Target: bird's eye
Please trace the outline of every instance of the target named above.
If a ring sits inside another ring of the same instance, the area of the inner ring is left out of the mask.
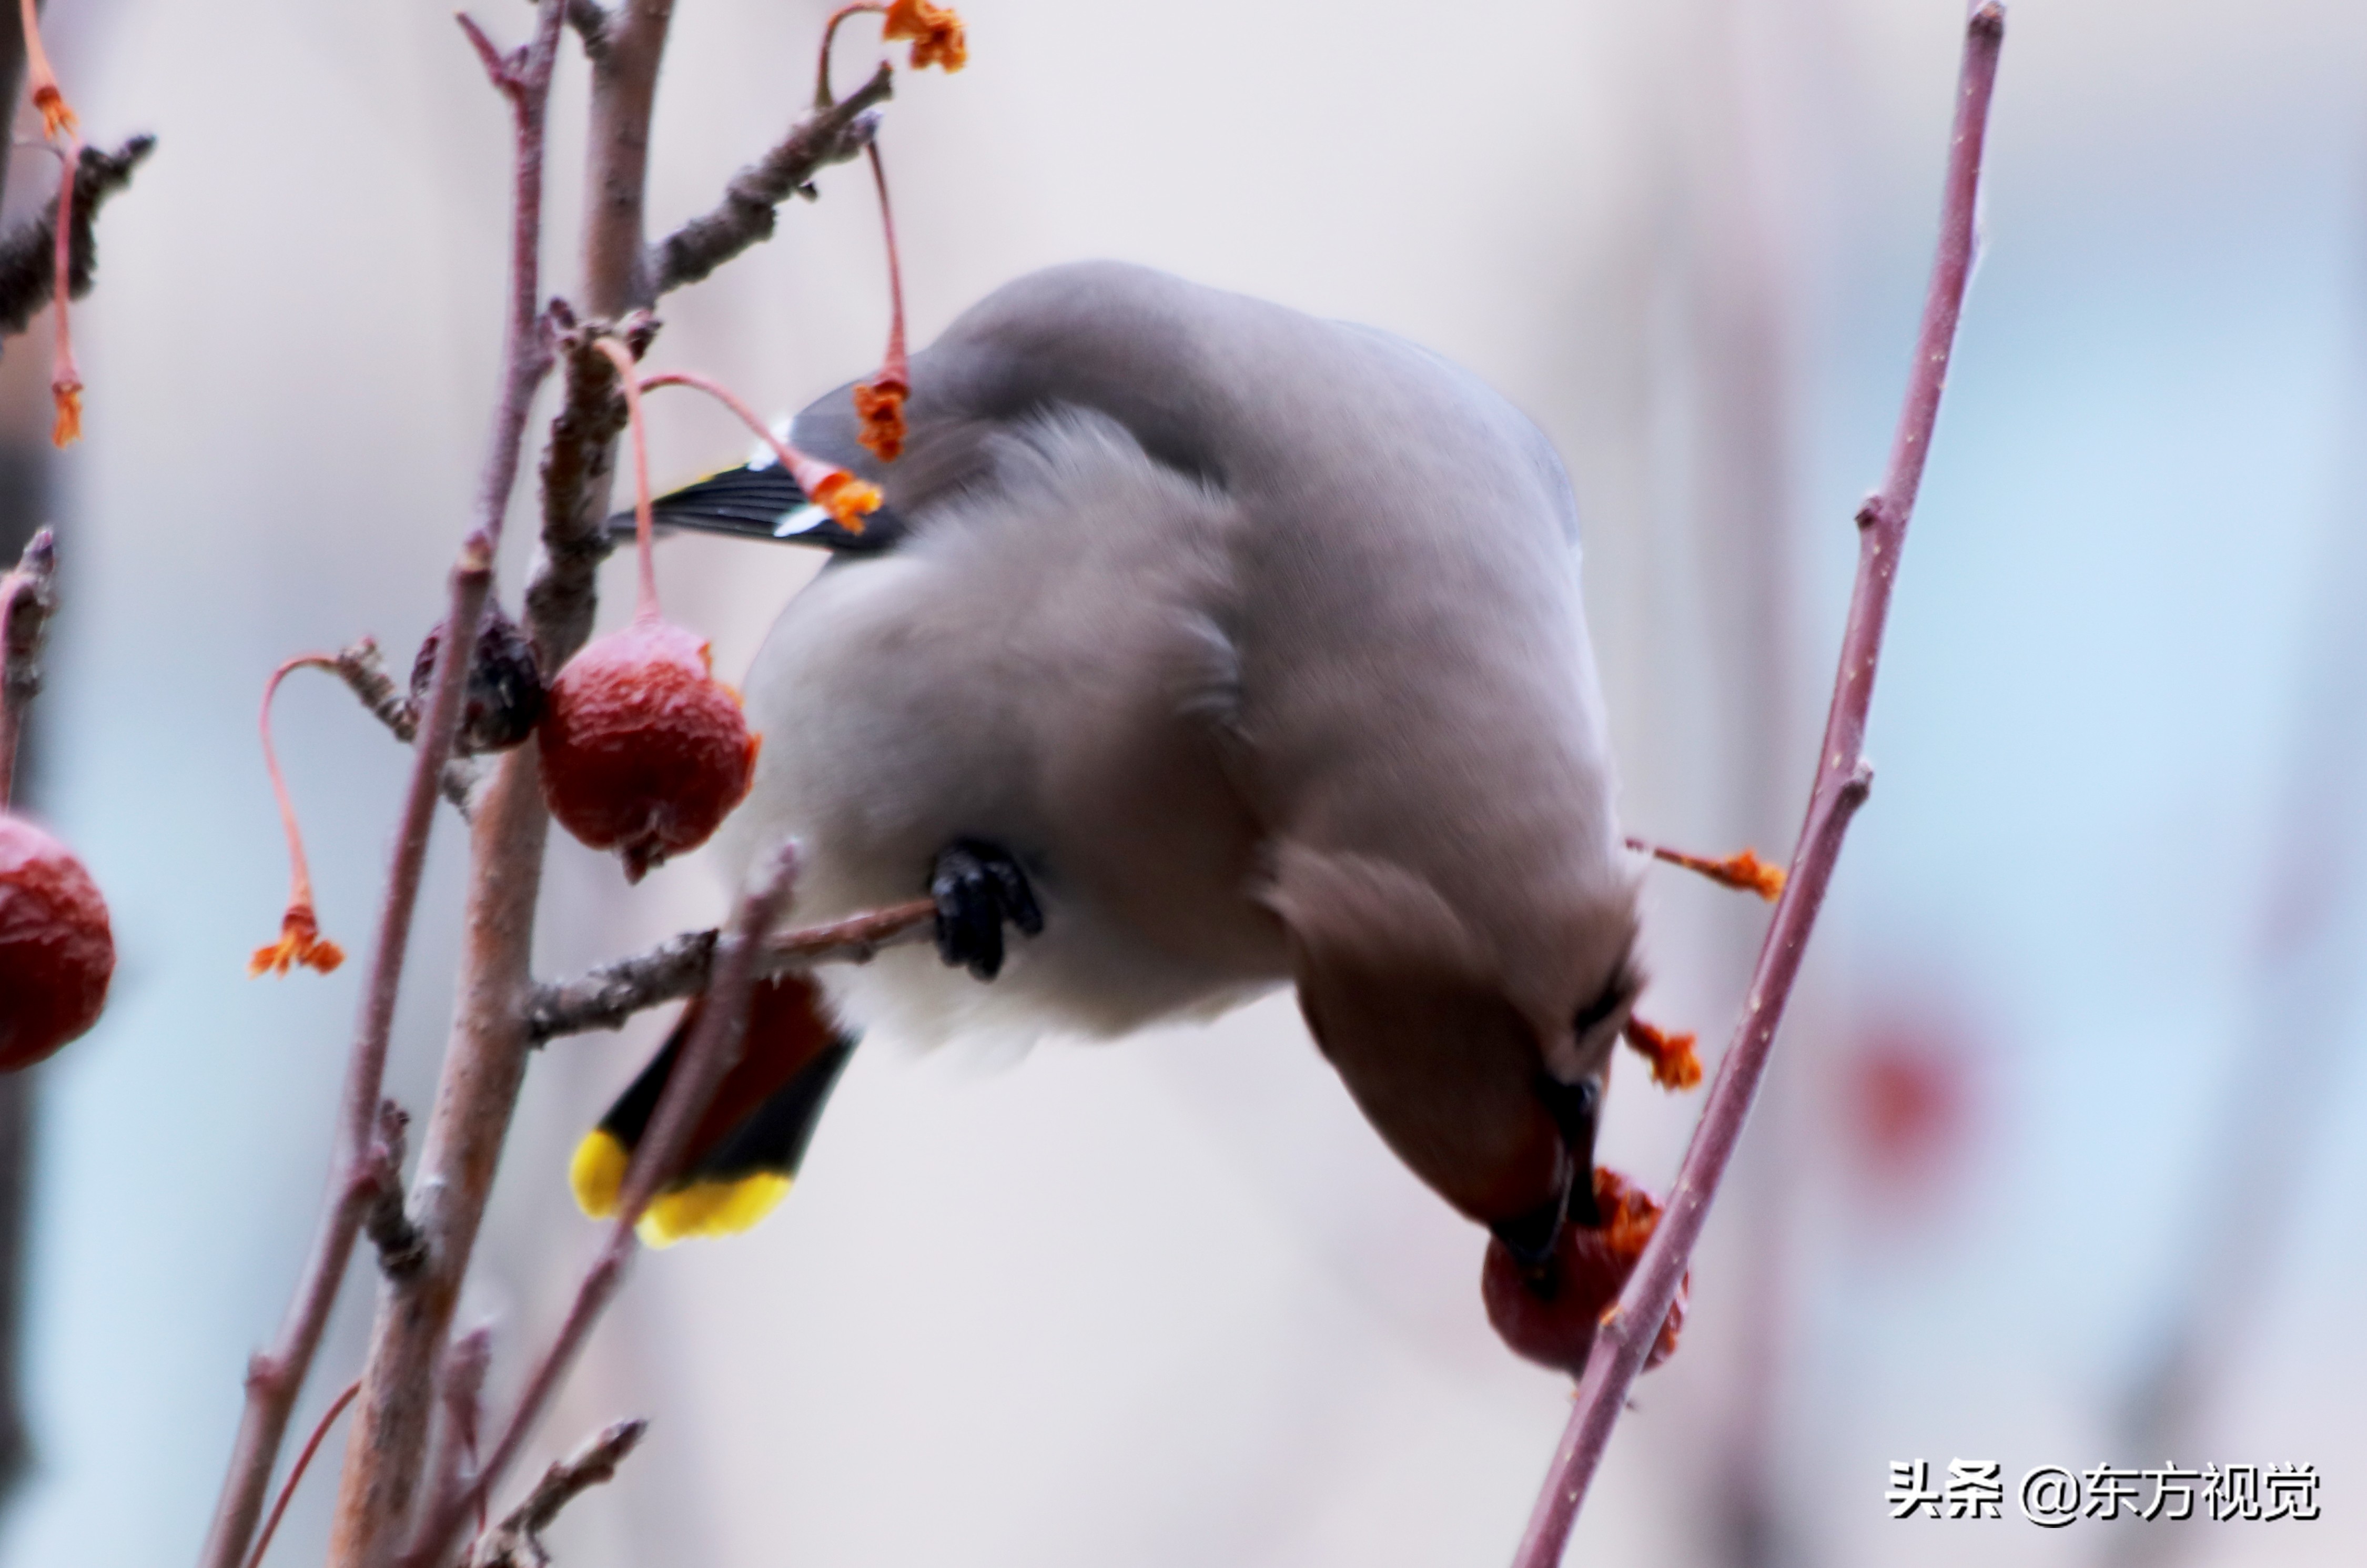
[[[1631,1003],[1642,988],[1643,978],[1631,952],[1620,960],[1596,997],[1580,1010],[1573,1021],[1573,1034],[1581,1041]]]
[[[1582,1040],[1612,1016],[1625,1004],[1630,994],[1623,974],[1610,984],[1591,1002],[1580,1010],[1574,1021],[1574,1033]]]

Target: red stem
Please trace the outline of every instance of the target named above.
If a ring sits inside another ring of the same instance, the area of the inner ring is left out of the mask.
[[[334,1421],[360,1392],[360,1381],[356,1379],[327,1408],[300,1450],[269,1513],[257,1534],[255,1545],[246,1561],[245,1568],[258,1568],[297,1487]]]
[[[267,680],[260,709],[259,722],[262,748],[288,842],[291,869],[290,907],[313,903],[307,860],[297,813],[277,760],[271,733],[271,710],[276,693],[287,675],[300,668],[311,667],[336,670],[334,658],[315,653],[294,657],[280,665]]]
[[[636,534],[639,582],[636,619],[656,619],[660,612],[653,566],[651,499],[638,366],[628,348],[612,338],[598,339],[596,346],[616,366],[627,404],[635,483]]]
[[[73,352],[69,316],[71,241],[74,196],[79,169],[80,142],[69,130],[65,135],[53,252],[53,342],[52,392],[59,407],[52,436],[53,445],[62,447],[79,438],[81,382]],[[33,0],[24,0],[28,11]]]
[[[867,13],[884,14],[888,8],[887,5],[875,3],[860,3],[845,6],[833,12],[826,22],[819,57],[816,99],[816,108],[830,108],[835,101],[830,85],[830,67],[835,35],[841,23],[852,16]]]
[[[901,287],[899,248],[882,158],[876,137],[866,148],[879,199],[891,294],[891,329],[878,382],[892,381],[903,387],[910,384],[903,295]]]
[[[801,451],[777,436],[740,399],[714,380],[693,371],[667,371],[645,378],[638,383],[641,392],[678,385],[702,391],[723,403],[773,449],[776,460],[789,472],[810,498],[822,494],[827,481],[845,472]]]
[[[1933,431],[1960,311],[1976,246],[1976,200],[1983,147],[2004,26],[2003,7],[1990,0],[1969,18],[1946,178],[1939,244],[1910,377],[1884,485],[1859,513],[1861,552],[1819,765],[1786,886],[1761,947],[1745,1013],[1724,1061],[1654,1236],[1598,1335],[1577,1391],[1575,1406],[1515,1560],[1515,1568],[1548,1568],[1557,1563],[1622,1408],[1682,1280],[1770,1057],[1772,1045],[1851,818],[1865,796],[1872,778],[1861,749],[1897,564]]]

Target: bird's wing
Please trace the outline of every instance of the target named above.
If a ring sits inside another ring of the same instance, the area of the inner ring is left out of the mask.
[[[726,470],[656,498],[652,503],[652,525],[660,530],[681,529],[812,546],[841,554],[877,554],[892,548],[907,530],[892,508],[883,507],[866,517],[861,533],[844,527],[821,507],[812,505],[794,477],[777,461]],[[608,522],[611,532],[629,539],[635,528],[635,516],[629,509],[615,514]]]

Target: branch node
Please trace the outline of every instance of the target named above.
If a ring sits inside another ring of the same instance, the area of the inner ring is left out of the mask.
[[[409,1116],[391,1099],[384,1099],[379,1108],[375,1138],[357,1184],[367,1192],[363,1228],[378,1252],[381,1269],[387,1279],[400,1283],[416,1276],[427,1261],[428,1248],[425,1235],[405,1213],[401,1176]]]
[[[565,21],[577,33],[586,60],[596,65],[604,63],[609,56],[612,17],[596,0],[568,0],[565,10]]]
[[[477,55],[489,80],[497,90],[515,101],[521,89],[518,71],[523,63],[523,50],[505,54],[496,47],[476,21],[464,11],[455,14],[455,19]]]

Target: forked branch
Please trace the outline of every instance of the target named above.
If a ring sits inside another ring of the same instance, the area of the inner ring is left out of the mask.
[[[1851,818],[1866,795],[1872,774],[1861,752],[1897,565],[1934,429],[1956,326],[1976,249],[1977,195],[1984,141],[2004,28],[2003,6],[1988,0],[1968,20],[1946,176],[1938,250],[1903,407],[1883,485],[1858,513],[1861,551],[1829,717],[1801,838],[1757,962],[1747,1004],[1651,1241],[1593,1342],[1570,1418],[1515,1560],[1516,1568],[1549,1568],[1557,1562],[1620,1412],[1680,1285],[1768,1063],[1772,1045]]]

